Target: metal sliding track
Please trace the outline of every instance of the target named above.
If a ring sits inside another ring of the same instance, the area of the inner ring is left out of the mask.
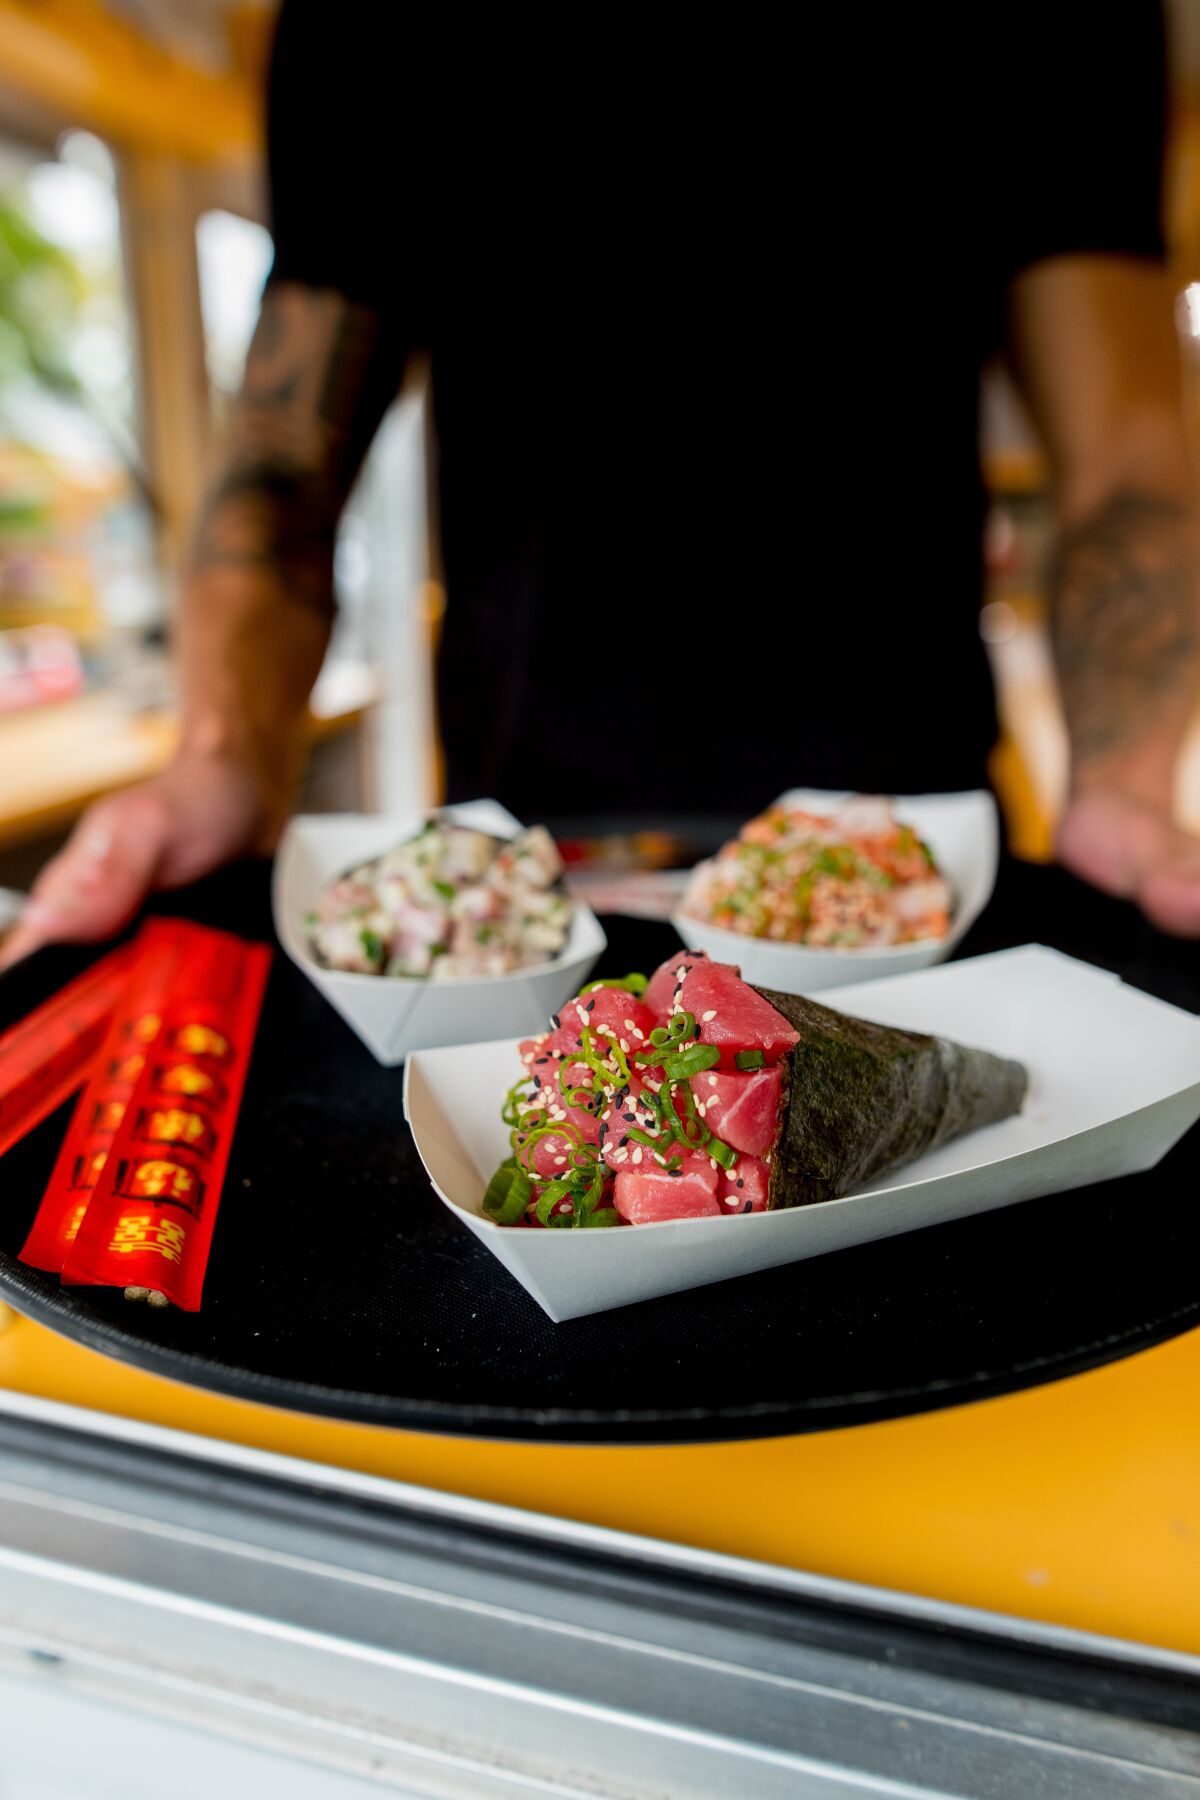
[[[0,1796],[8,1800],[4,1756],[29,1718],[64,1721],[46,1757],[71,1762],[73,1720],[121,1720],[126,1744],[225,1745],[236,1769],[221,1800],[252,1792],[341,1797],[380,1790],[447,1800],[530,1795],[790,1800],[859,1794],[1108,1800],[1200,1795],[1200,1662],[587,1528],[14,1396],[0,1395]],[[79,1793],[147,1795],[131,1762],[123,1785],[99,1778]]]

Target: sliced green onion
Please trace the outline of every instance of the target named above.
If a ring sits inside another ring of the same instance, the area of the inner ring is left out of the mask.
[[[617,1226],[621,1221],[615,1208],[608,1207],[599,1209],[586,1215],[579,1221],[584,1228],[610,1227]]]
[[[453,901],[456,896],[457,890],[453,883],[440,880],[435,880],[430,884],[436,893],[448,902]]]
[[[596,1089],[579,1086],[569,1087],[565,1079],[565,1072],[568,1066],[579,1059],[564,1056],[558,1068],[558,1082],[560,1090],[568,1105],[580,1107],[591,1112],[597,1099]]]
[[[675,1140],[669,1131],[653,1136],[637,1128],[631,1128],[626,1135],[633,1142],[644,1146],[658,1153],[664,1153]]]
[[[611,1084],[616,1081],[618,1085],[628,1085],[630,1080],[628,1062],[615,1039],[601,1038],[591,1032],[590,1028],[584,1027],[581,1033],[582,1045],[582,1059],[604,1083]],[[600,1054],[595,1047],[599,1044],[604,1044],[604,1055]],[[609,1060],[614,1064],[617,1072],[615,1077],[612,1069],[607,1066]]]
[[[694,1096],[686,1083],[670,1085],[664,1109],[665,1120],[675,1138],[689,1148],[702,1148],[711,1136],[709,1128],[696,1113]],[[675,1105],[678,1100],[683,1110],[683,1118],[676,1112]]]
[[[508,1089],[501,1111],[502,1122],[511,1128],[518,1128],[521,1116],[520,1101],[531,1098],[522,1091],[531,1084],[531,1077],[524,1077]]]
[[[490,1181],[482,1202],[484,1212],[498,1224],[514,1225],[523,1217],[532,1193],[531,1183],[524,1171],[513,1163],[505,1163],[498,1168]]]
[[[737,1069],[743,1071],[752,1071],[762,1068],[765,1063],[765,1055],[761,1049],[751,1049],[736,1052],[734,1061]]]
[[[532,1174],[531,1153],[538,1143],[551,1136],[559,1136],[578,1147],[582,1140],[578,1131],[571,1123],[563,1121],[545,1124],[529,1132],[517,1153],[517,1159],[521,1166]]]
[[[679,1054],[665,1059],[663,1063],[664,1074],[669,1081],[683,1081],[714,1067],[720,1062],[721,1052],[716,1046],[695,1045]]]
[[[544,1226],[550,1226],[553,1210],[562,1200],[571,1198],[571,1191],[568,1182],[556,1180],[549,1183],[539,1193],[535,1210],[539,1222]],[[563,1222],[569,1223],[569,1215],[563,1215]]]
[[[718,1138],[712,1136],[706,1146],[707,1152],[711,1156],[727,1170],[732,1169],[738,1160],[738,1153]]]
[[[655,1065],[661,1062],[663,1052],[686,1047],[687,1043],[696,1034],[696,1020],[691,1012],[683,1012],[673,1016],[667,1028],[658,1027],[651,1032],[648,1043],[643,1049],[634,1053],[634,1061],[645,1065]]]

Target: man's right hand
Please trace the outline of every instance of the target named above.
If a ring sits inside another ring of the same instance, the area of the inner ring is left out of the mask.
[[[63,850],[41,871],[23,914],[0,950],[0,969],[50,942],[80,942],[104,939],[126,926],[150,891],[180,887],[255,846],[263,836],[265,821],[261,793],[252,775],[239,764],[220,758],[182,754],[160,777],[95,803],[84,815]]]

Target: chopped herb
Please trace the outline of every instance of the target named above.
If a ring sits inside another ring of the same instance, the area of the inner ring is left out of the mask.
[[[431,884],[433,888],[442,898],[448,902],[452,901],[456,896],[457,890],[452,883],[440,880],[434,880]]]
[[[364,953],[370,962],[377,966],[382,965],[386,957],[386,946],[378,934],[372,930],[364,928],[359,934],[359,940]]]
[[[677,1055],[665,1057],[662,1063],[664,1074],[668,1081],[682,1081],[717,1066],[721,1058],[720,1050],[716,1046],[694,1045]]]
[[[743,1071],[752,1071],[762,1068],[765,1063],[764,1052],[760,1049],[751,1049],[737,1052],[734,1061],[737,1069]]]
[[[532,1194],[532,1186],[528,1177],[513,1161],[502,1165],[493,1176],[483,1198],[483,1209],[495,1222],[506,1225],[515,1224],[524,1214]]]

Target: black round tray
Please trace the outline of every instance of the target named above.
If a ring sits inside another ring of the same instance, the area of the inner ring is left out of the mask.
[[[426,1431],[572,1441],[680,1441],[788,1434],[891,1417],[990,1396],[1082,1370],[1159,1341],[1200,1322],[1200,1133],[1194,1132],[1152,1173],[1008,1209],[557,1326],[430,1191],[401,1113],[401,1071],[382,1068],[281,953],[274,966],[213,1245],[202,1310],[194,1315],[128,1303],[119,1292],[68,1288],[17,1261],[67,1118],[66,1108],[2,1159],[0,1292],[20,1310],[69,1337],[142,1368],[234,1396],[331,1416]],[[1106,966],[1166,999],[1200,1011],[1200,958],[1152,932],[1128,907],[1097,896],[1058,871],[1007,863],[990,910],[963,947],[966,954],[1036,939]],[[264,938],[270,935],[267,867],[245,863],[162,903],[160,909]],[[92,952],[49,950],[0,979],[0,1028],[14,1021],[86,963]],[[653,967],[677,941],[668,927],[609,919],[609,968]]]

